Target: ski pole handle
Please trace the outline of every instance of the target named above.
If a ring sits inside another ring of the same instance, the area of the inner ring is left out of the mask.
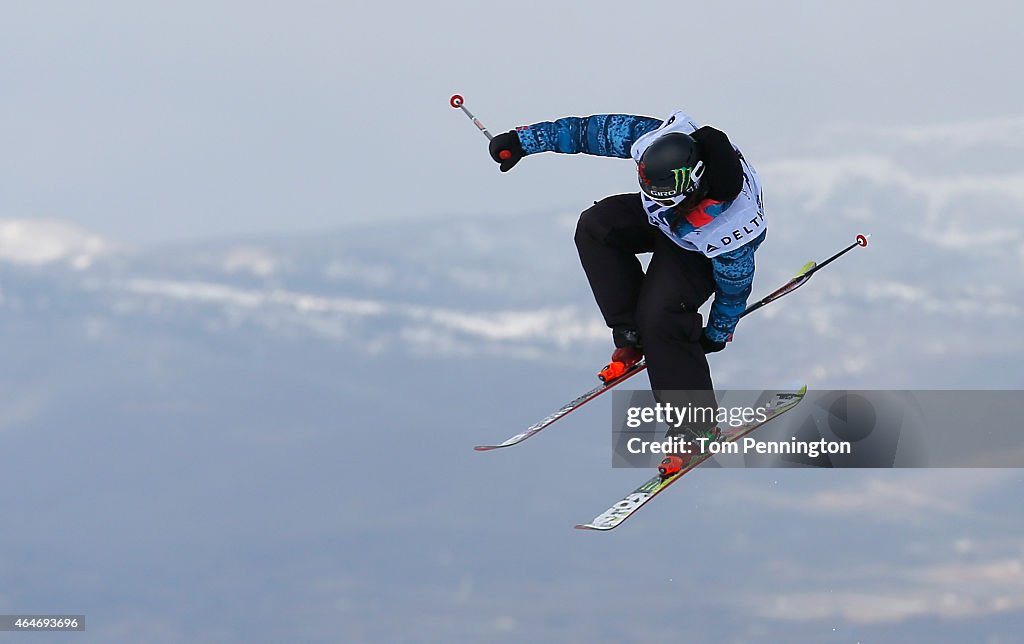
[[[462,95],[455,94],[450,97],[450,105],[454,108],[461,109],[463,112],[484,135],[490,141],[493,137],[481,121],[474,116],[466,107]],[[503,150],[499,153],[499,157],[503,160],[511,158],[512,154],[510,150]]]

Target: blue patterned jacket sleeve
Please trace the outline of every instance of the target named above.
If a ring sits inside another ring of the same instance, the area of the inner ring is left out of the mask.
[[[581,153],[602,156],[629,158],[631,146],[639,137],[661,125],[661,120],[648,117],[617,114],[606,114],[586,117],[567,117],[551,122],[543,122],[517,128],[517,133],[524,151],[527,155],[548,151],[569,154]]]
[[[767,233],[763,233],[759,238],[733,251],[721,254],[711,259],[716,289],[705,334],[710,339],[717,342],[724,342],[728,341],[736,326],[750,296],[755,268],[754,254]]]

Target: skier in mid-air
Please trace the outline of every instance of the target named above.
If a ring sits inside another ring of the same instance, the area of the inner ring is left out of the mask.
[[[678,406],[717,406],[706,354],[723,350],[731,339],[752,288],[755,252],[766,236],[766,226],[760,185],[756,172],[723,132],[707,125],[700,127],[686,114],[677,110],[663,121],[649,117],[616,114],[566,118],[520,127],[492,138],[488,152],[505,173],[525,156],[548,151],[569,154],[581,153],[635,160],[641,192],[606,197],[582,213],[574,236],[580,259],[604,319],[611,330],[615,347],[607,373],[612,378],[645,357],[651,385],[658,401]],[[697,437],[718,438],[714,421],[688,424],[671,433],[691,442]],[[694,453],[691,449],[664,460],[661,470],[665,475],[679,470]],[[715,294],[706,327],[697,309]],[[653,253],[646,273],[636,255]]]

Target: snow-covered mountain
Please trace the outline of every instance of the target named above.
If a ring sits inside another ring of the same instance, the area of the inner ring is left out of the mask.
[[[52,264],[64,264],[74,269],[84,270],[90,267],[97,258],[107,255],[112,249],[111,245],[99,236],[88,232],[70,223],[54,220],[7,219],[0,221],[0,262],[24,266],[42,266]]]
[[[0,220],[1,310],[8,316],[75,316],[75,305],[87,309],[91,327],[115,331],[121,324],[187,324],[207,334],[227,334],[242,326],[274,336],[305,337],[369,354],[476,355],[593,365],[603,361],[608,338],[577,262],[572,237],[576,213],[514,217],[430,217],[423,220],[272,239],[226,240],[140,249],[129,248],[58,221]],[[778,378],[807,378],[822,386],[897,387],[1014,387],[1024,382],[1017,364],[1024,353],[1024,339],[1019,333],[1024,287],[1018,277],[1024,267],[1024,171],[1016,155],[984,165],[963,162],[978,145],[987,145],[994,128],[963,127],[884,132],[842,127],[831,132],[829,148],[845,151],[827,156],[809,145],[804,157],[759,163],[766,187],[770,237],[759,253],[754,297],[772,290],[809,259],[823,259],[862,232],[873,233],[871,248],[851,254],[813,279],[805,288],[742,323],[732,348],[714,359],[720,386],[762,386]],[[1003,147],[1019,152],[1020,141],[1003,137]]]

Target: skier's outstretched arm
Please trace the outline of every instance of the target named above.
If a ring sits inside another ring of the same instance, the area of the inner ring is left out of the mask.
[[[641,136],[663,124],[661,120],[643,116],[616,114],[603,114],[586,117],[565,117],[552,122],[543,122],[519,127],[512,131],[495,136],[490,145],[490,152],[493,159],[501,164],[501,171],[506,172],[524,156],[548,151],[566,154],[586,154],[630,159],[630,147]],[[508,151],[512,155],[501,158],[501,151]]]
[[[701,342],[706,352],[720,351],[731,337],[750,296],[755,268],[754,254],[764,237],[763,233],[758,239],[735,250],[718,255],[711,260],[716,288],[707,326],[702,337]]]

